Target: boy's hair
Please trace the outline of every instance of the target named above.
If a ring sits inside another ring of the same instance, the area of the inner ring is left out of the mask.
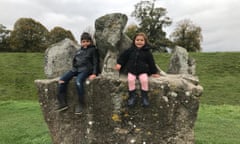
[[[133,39],[133,45],[135,42],[135,40],[137,36],[143,36],[144,40],[145,40],[145,44],[149,44],[148,38],[147,37],[145,33],[141,32],[140,32],[136,34]]]
[[[92,42],[92,38],[90,34],[86,32],[83,32],[80,39],[81,41],[84,40],[88,40]]]

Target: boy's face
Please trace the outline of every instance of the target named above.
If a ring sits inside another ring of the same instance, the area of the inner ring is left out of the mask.
[[[81,45],[83,48],[87,48],[91,43],[91,41],[89,40],[81,40]]]
[[[137,48],[142,48],[145,44],[145,40],[143,36],[137,36],[135,39],[135,44]]]

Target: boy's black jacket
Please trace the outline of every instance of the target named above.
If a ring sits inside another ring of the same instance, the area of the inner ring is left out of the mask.
[[[129,48],[122,53],[117,60],[117,63],[121,65],[121,70],[124,66],[126,68],[127,72],[137,75],[144,73],[146,73],[150,75],[152,74],[156,74],[158,70],[157,69],[154,61],[153,56],[150,50],[150,46],[148,45],[143,46],[145,47],[139,48],[133,46]]]
[[[97,75],[99,71],[98,72],[98,67],[99,61],[98,63],[99,58],[98,57],[98,53],[96,47],[93,45],[91,45],[86,48],[81,48],[78,50],[77,50],[75,55],[73,59],[73,66],[72,71],[79,71],[77,72],[88,71],[89,73],[90,74],[95,74]]]

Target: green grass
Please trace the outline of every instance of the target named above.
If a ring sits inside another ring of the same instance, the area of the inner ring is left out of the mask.
[[[34,84],[34,80],[37,79],[41,79],[45,77],[44,74],[44,54],[40,53],[0,53],[0,100],[26,100],[24,99],[31,100],[35,100],[37,99],[36,94],[36,88]]]
[[[191,56],[196,59],[197,63],[197,74],[199,77],[201,85],[204,87],[204,93],[201,99],[203,104],[204,103],[214,105],[220,105],[224,104],[235,105],[239,105],[240,103],[240,99],[237,97],[240,96],[240,87],[239,83],[240,77],[240,53],[236,53],[230,52],[228,53],[191,53]]]
[[[49,144],[52,142],[51,141],[47,127],[43,119],[39,104],[35,101],[3,101],[1,102],[0,103],[0,116],[1,114],[0,121],[0,144]]]
[[[51,142],[47,127],[44,121],[37,99],[37,91],[33,81],[36,79],[41,79],[45,78],[43,70],[44,66],[44,54],[40,53],[0,53],[0,136],[0,144],[50,144]],[[240,125],[239,121],[240,117],[240,88],[239,83],[240,73],[240,52],[233,53],[190,53],[190,56],[196,60],[197,64],[197,74],[200,80],[200,84],[204,87],[204,92],[201,98],[201,102],[197,120],[195,124],[195,135],[196,144],[239,144],[240,142],[239,136],[240,130]],[[154,54],[156,62],[165,72],[169,64],[170,54]]]
[[[225,105],[215,106],[202,104],[199,110],[198,117],[198,119],[195,125],[195,138],[196,144],[239,144],[240,142],[239,136],[240,130],[240,125],[239,121],[240,117],[240,106]]]

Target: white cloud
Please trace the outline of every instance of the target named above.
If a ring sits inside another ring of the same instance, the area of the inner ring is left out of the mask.
[[[77,40],[83,30],[89,27],[93,27],[96,19],[106,14],[111,13],[120,12],[126,14],[131,22],[133,22],[133,18],[129,16],[134,9],[134,5],[140,1],[138,0],[93,0],[89,1],[81,0],[6,0],[0,0],[0,23],[10,29],[12,29],[16,20],[22,17],[28,17],[40,22],[50,30],[57,25],[73,32]],[[167,16],[171,17],[173,21],[172,26],[167,28],[167,32],[171,32],[175,25],[179,20],[188,19],[192,20],[194,23],[202,28],[203,40],[202,46],[204,51],[240,51],[238,45],[240,29],[238,27],[240,23],[239,17],[240,13],[240,1],[236,0],[194,0],[158,0],[156,5],[166,8],[168,12]]]
[[[169,13],[169,15],[173,20],[173,27],[175,26],[174,24],[180,20],[187,19],[191,19],[194,23],[202,28],[203,40],[202,46],[204,51],[240,51],[237,41],[239,41],[237,34],[239,34],[240,30],[238,27],[240,23],[239,17],[240,13],[240,1],[236,0],[200,0],[202,1],[194,0],[183,0],[179,1],[175,0],[163,1],[160,0],[159,4],[160,3],[166,7]],[[170,28],[171,31],[173,28]]]

